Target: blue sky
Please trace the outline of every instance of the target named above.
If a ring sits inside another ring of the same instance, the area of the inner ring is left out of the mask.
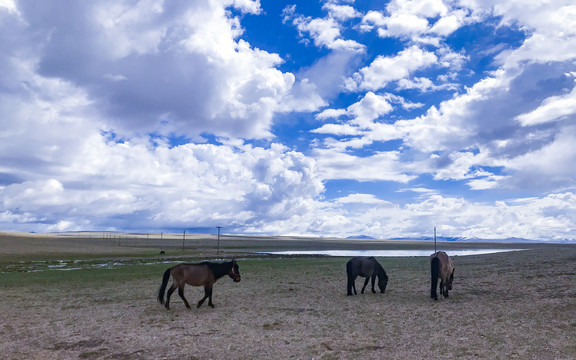
[[[27,231],[176,231],[224,227],[224,232],[281,235],[404,237],[430,236],[435,225],[440,236],[501,239],[512,237],[544,240],[576,240],[576,87],[576,6],[572,1],[406,0],[383,1],[337,0],[305,1],[242,0],[184,1],[0,1],[0,229]]]

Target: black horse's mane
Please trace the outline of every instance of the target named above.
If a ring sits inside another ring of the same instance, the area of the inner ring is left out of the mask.
[[[383,267],[380,263],[376,262],[376,265],[377,273],[379,277],[381,276],[387,278],[388,278],[386,272]]]

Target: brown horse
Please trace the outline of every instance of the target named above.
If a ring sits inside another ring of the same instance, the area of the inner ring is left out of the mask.
[[[384,269],[377,261],[374,257],[354,257],[349,260],[346,266],[347,268],[347,295],[353,295],[352,290],[356,296],[357,294],[355,283],[357,276],[366,277],[361,293],[363,293],[370,279],[371,279],[372,291],[374,293],[376,292],[374,288],[376,276],[378,279],[378,283],[381,293],[384,293],[388,282],[388,277]]]
[[[215,308],[212,299],[212,289],[215,282],[220,278],[227,275],[235,282],[239,282],[241,278],[238,265],[235,260],[231,261],[222,263],[204,262],[196,264],[180,264],[166,270],[158,293],[158,301],[168,309],[171,295],[178,287],[178,294],[182,299],[187,308],[191,308],[184,295],[184,287],[186,284],[194,286],[204,286],[205,296],[197,303],[198,309],[208,297],[210,307]],[[170,276],[172,276],[173,282],[167,293],[166,300],[164,302],[164,295]]]
[[[438,278],[440,278],[440,292],[443,297],[448,298],[449,296],[449,290],[452,290],[452,285],[454,277],[454,267],[451,259],[445,252],[439,251],[430,256],[431,268],[431,288],[430,297],[437,301],[438,297],[437,292],[438,282]]]

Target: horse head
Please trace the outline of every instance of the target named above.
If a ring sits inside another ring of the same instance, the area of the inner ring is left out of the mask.
[[[385,293],[388,281],[388,276],[385,274],[378,277],[378,286],[380,289],[381,293]]]
[[[238,282],[241,281],[241,276],[239,272],[239,267],[235,260],[232,260],[232,266],[229,272],[228,271],[228,276],[233,279],[234,282]]]

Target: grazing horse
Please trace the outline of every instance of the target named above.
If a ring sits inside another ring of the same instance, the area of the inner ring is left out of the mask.
[[[213,308],[212,295],[212,289],[215,282],[220,278],[227,275],[235,282],[239,282],[241,278],[238,265],[235,260],[231,261],[222,263],[204,262],[196,264],[180,264],[166,270],[158,293],[158,301],[168,309],[171,295],[178,287],[178,294],[182,299],[187,308],[191,308],[188,302],[184,296],[184,287],[186,284],[194,286],[204,286],[205,295],[197,304],[198,309],[208,297],[209,301],[208,305]],[[164,302],[164,295],[170,276],[172,276],[173,282],[167,293],[166,299]]]
[[[445,252],[439,251],[430,256],[431,268],[431,288],[430,297],[437,301],[438,297],[437,292],[438,282],[438,278],[440,278],[440,292],[442,296],[446,298],[449,297],[449,290],[452,290],[452,285],[454,277],[454,267],[451,259]]]
[[[388,282],[388,277],[383,267],[378,263],[374,257],[354,257],[349,260],[346,266],[348,279],[347,284],[347,295],[353,295],[352,290],[354,291],[354,295],[357,295],[355,284],[355,280],[359,276],[367,278],[361,291],[362,294],[371,278],[372,292],[376,292],[374,288],[376,278],[378,275],[378,283],[381,293],[384,293]]]

